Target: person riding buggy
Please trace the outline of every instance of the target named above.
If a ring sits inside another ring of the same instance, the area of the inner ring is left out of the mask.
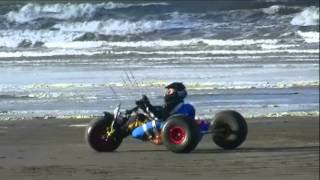
[[[136,106],[131,109],[120,111],[121,103],[115,108],[113,113],[108,112],[104,112],[104,116],[100,117],[91,121],[87,127],[85,133],[85,138],[88,145],[96,151],[101,152],[112,152],[118,148],[124,138],[130,135],[134,138],[146,141],[148,140],[157,145],[164,144],[168,150],[177,153],[188,153],[195,149],[195,148],[201,140],[203,135],[211,133],[213,142],[217,145],[225,149],[232,149],[236,148],[242,144],[246,138],[247,134],[247,125],[245,119],[239,112],[232,110],[227,110],[219,112],[215,115],[212,121],[207,119],[199,119],[195,120],[195,108],[190,104],[183,102],[187,95],[186,87],[180,82],[173,82],[165,87],[164,106],[153,106],[150,102],[147,96],[143,95],[141,99],[136,102]]]
[[[180,114],[186,116],[191,118],[189,119],[195,119],[195,111],[194,107],[190,104],[183,102],[188,93],[187,92],[186,88],[183,83],[179,82],[173,82],[165,87],[164,104],[163,106],[153,106],[150,102],[146,95],[143,96],[141,100],[136,101],[136,105],[144,111],[152,115],[154,120],[145,123],[135,128],[132,132],[132,137],[144,140],[148,139],[155,144],[162,144],[160,133],[166,119],[170,116],[176,114]],[[146,117],[139,117],[140,119]]]

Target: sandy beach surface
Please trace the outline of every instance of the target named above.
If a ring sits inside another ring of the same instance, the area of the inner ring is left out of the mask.
[[[96,153],[84,142],[84,128],[81,124],[86,124],[89,120],[79,120],[37,119],[17,121],[0,121],[0,179],[5,180],[17,179],[36,180],[44,179],[48,180],[91,179],[153,179],[191,179],[229,179],[300,179],[311,180],[319,179],[319,117],[283,117],[281,118],[260,118],[248,120],[249,132],[248,137],[244,144],[237,150],[223,150],[212,143],[210,136],[206,136],[198,146],[195,151],[189,154],[175,154],[169,151],[163,146],[159,146],[129,138],[125,140],[116,152],[110,153]]]

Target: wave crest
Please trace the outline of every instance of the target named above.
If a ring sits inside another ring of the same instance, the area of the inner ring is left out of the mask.
[[[76,4],[70,3],[62,4],[64,3],[50,4],[46,4],[42,5],[42,4],[29,3],[23,6],[17,11],[11,11],[6,14],[7,21],[13,22],[24,23],[40,18],[52,18],[56,19],[65,20],[83,18],[91,18],[93,17],[102,10],[103,11],[113,9],[122,8],[126,8],[134,6],[138,6],[161,5],[168,5],[165,3],[153,3],[131,4],[118,3],[110,2],[105,3],[94,4],[88,3],[82,3]]]
[[[312,6],[305,9],[300,13],[299,13],[292,19],[290,23],[293,25],[302,26],[314,26],[319,25],[319,7]]]

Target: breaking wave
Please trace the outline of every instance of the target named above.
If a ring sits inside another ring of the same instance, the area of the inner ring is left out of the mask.
[[[312,7],[305,8],[302,12],[297,14],[291,21],[292,26],[293,25],[302,26],[315,26],[319,25],[319,7],[312,6]]]
[[[222,10],[213,9],[207,12],[199,12],[181,8],[168,3],[126,3],[108,2],[106,3],[67,3],[45,4],[30,3],[23,5],[19,5],[0,16],[0,48],[33,48],[42,47],[46,44],[60,43],[61,44],[79,41],[83,42],[83,46],[91,41],[102,41],[115,44],[126,44],[145,46],[141,43],[148,43],[154,41],[153,45],[168,40],[168,43],[178,44],[185,44],[187,40],[202,39],[200,43],[210,44],[210,41],[214,39],[231,44],[235,41],[249,41],[252,39],[269,41],[278,39],[285,43],[300,44],[301,36],[297,35],[297,28],[294,26],[313,26],[306,30],[313,33],[319,30],[314,26],[319,24],[319,7],[311,6],[304,9],[298,6],[275,5],[264,8],[252,9],[244,9]],[[219,46],[218,42],[213,44]],[[195,45],[192,41],[190,45]]]
[[[196,24],[191,24],[186,21],[182,19],[168,20],[144,20],[132,22],[127,20],[121,20],[112,19],[104,21],[99,21],[79,22],[71,23],[57,24],[52,27],[64,32],[83,32],[88,33],[86,32],[97,33],[107,35],[119,35],[138,34],[152,32],[158,30],[174,29],[185,28],[185,29],[200,26]]]
[[[167,3],[153,3],[131,4],[118,3],[112,2],[107,3],[92,4],[88,3],[72,4],[71,3],[61,4],[46,4],[42,5],[42,4],[29,3],[21,7],[19,10],[15,11],[15,10],[11,11],[5,15],[8,21],[11,22],[24,23],[42,18],[51,18],[63,20],[72,20],[86,18],[86,19],[96,17],[99,13],[113,9],[124,8],[135,6],[139,6],[162,5],[167,5]]]
[[[282,5],[273,5],[267,8],[263,8],[262,11],[266,14],[270,15],[281,14],[289,14],[298,12],[302,9],[300,7],[292,6],[290,7]]]

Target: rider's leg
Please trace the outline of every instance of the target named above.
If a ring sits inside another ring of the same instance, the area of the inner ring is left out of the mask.
[[[146,137],[148,138],[151,137],[156,134],[159,134],[161,129],[162,123],[163,122],[157,121],[151,121],[146,123],[141,126],[138,127],[133,130],[132,135],[134,138],[143,139]]]

